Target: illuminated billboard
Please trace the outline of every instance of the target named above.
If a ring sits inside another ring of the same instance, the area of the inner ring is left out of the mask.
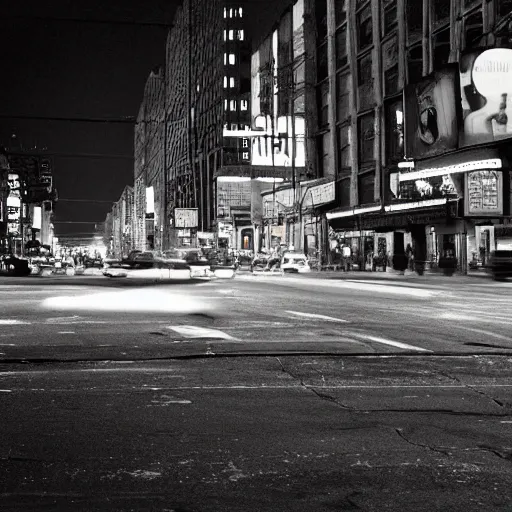
[[[421,158],[439,155],[457,148],[458,144],[458,111],[456,99],[456,93],[458,81],[458,69],[454,66],[450,66],[445,69],[438,71],[423,79],[418,83],[407,86],[405,90],[406,140],[407,156],[413,158]]]
[[[512,137],[512,49],[496,48],[483,51],[469,53],[461,56],[460,63],[460,81],[462,104],[462,113],[463,121],[460,136],[460,146],[468,146]]]

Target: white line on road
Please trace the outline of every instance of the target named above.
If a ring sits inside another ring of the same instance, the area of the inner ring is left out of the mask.
[[[168,326],[167,328],[176,332],[188,338],[215,338],[233,340],[237,340],[237,339],[224,332],[219,330],[189,325],[182,325],[178,326]]]
[[[29,322],[23,321],[15,319],[0,319],[0,325],[26,325],[31,323]]]
[[[76,334],[76,332],[72,331],[59,331],[58,334]]]
[[[364,340],[370,341],[403,349],[424,352],[433,352],[430,350],[426,349],[407,344],[400,342],[362,333],[353,333],[353,332],[349,334],[354,337],[360,338]]]
[[[324,315],[318,314],[299,312],[287,310],[286,313],[303,317],[310,318],[321,319],[329,321],[342,323],[346,323],[349,321],[345,320],[336,318]]]

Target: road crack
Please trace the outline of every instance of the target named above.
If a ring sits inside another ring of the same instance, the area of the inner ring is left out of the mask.
[[[462,385],[468,389],[479,395],[483,396],[490,400],[500,407],[505,408],[510,408],[510,404],[501,401],[491,396],[485,392],[476,388],[471,385],[464,382],[460,379],[445,372],[441,371],[437,371],[437,374],[445,377],[457,383]]]
[[[276,358],[280,365],[282,371],[294,379],[297,380],[304,389],[311,392],[323,400],[328,401],[336,405],[344,410],[357,411],[357,409],[344,404],[340,402],[334,397],[319,391],[313,386],[307,384],[300,378],[288,370],[284,365],[280,358],[276,356]],[[322,374],[323,381],[325,385],[325,380]]]
[[[393,428],[399,437],[407,443],[413,446],[418,447],[424,448],[430,451],[443,454],[447,456],[451,456],[451,453],[445,450],[433,447],[432,446],[412,441],[405,436],[402,431],[402,429],[397,428]]]

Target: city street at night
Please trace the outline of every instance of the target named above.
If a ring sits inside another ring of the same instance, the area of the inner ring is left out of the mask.
[[[441,502],[444,510],[506,510],[511,501],[512,419],[512,328],[505,312],[511,305],[512,282],[496,283],[484,277],[396,276],[351,273],[302,276],[258,276],[242,273],[232,280],[163,283],[111,280],[101,277],[3,278],[0,285],[5,297],[0,320],[2,428],[1,461],[3,478],[1,510],[167,510],[171,511],[432,510]]]

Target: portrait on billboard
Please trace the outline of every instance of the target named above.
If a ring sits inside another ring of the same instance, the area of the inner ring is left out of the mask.
[[[503,214],[503,175],[501,171],[489,170],[480,170],[466,173],[465,172],[466,182],[465,205],[465,215],[494,216]]]
[[[512,137],[512,49],[499,48],[469,53],[461,56],[460,63],[460,79],[463,122],[460,137],[460,146],[468,146],[488,142],[492,142],[502,139]]]
[[[450,66],[427,77],[415,84],[410,84],[405,90],[406,124],[406,141],[407,155],[412,158],[419,158],[438,155],[457,148],[458,142],[458,112],[455,93],[458,88],[458,72],[456,67]]]

